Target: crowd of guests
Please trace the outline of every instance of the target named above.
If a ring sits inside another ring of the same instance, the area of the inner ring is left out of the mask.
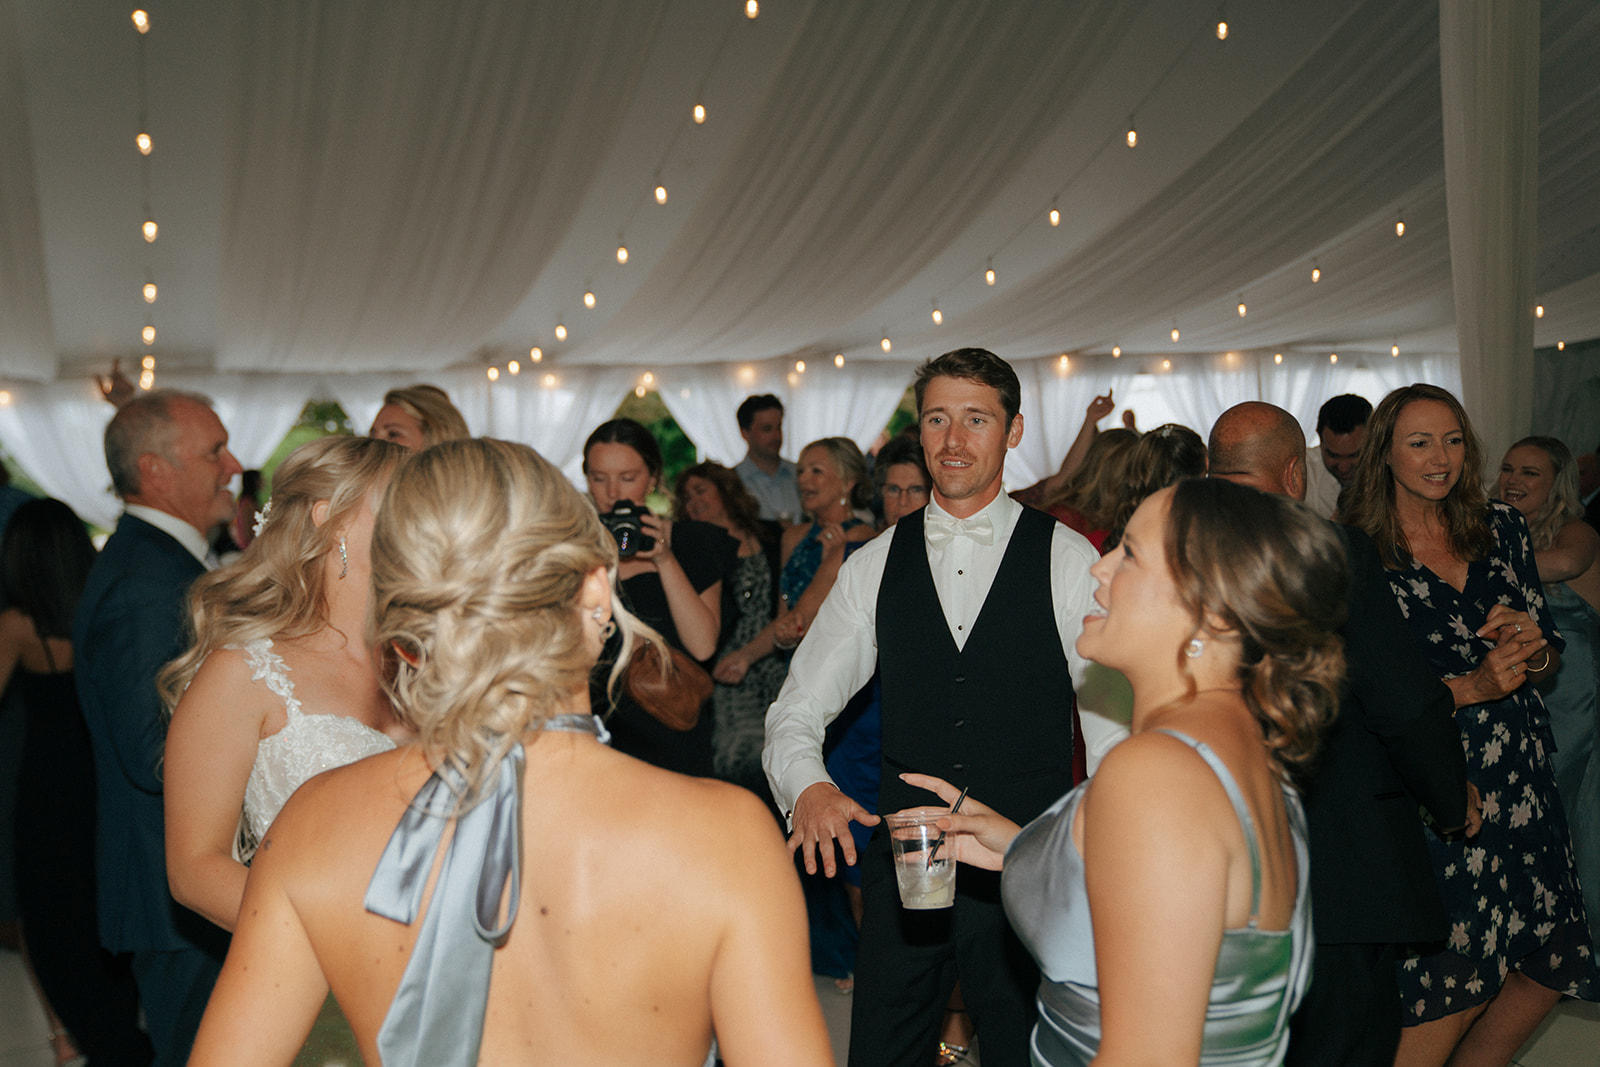
[[[584,494],[530,448],[474,438],[442,390],[421,385],[388,393],[368,435],[303,444],[242,507],[226,430],[204,396],[167,390],[123,396],[105,434],[106,463],[127,511],[98,555],[68,507],[48,499],[16,506],[0,543],[0,683],[15,678],[29,721],[17,819],[17,892],[33,970],[65,1040],[95,1064],[290,1063],[317,1018],[334,1011],[368,1062],[826,1063],[831,1055],[811,974],[850,994],[852,1064],[988,1063],[1505,1064],[1562,996],[1600,999],[1593,930],[1600,929],[1600,539],[1586,506],[1600,497],[1600,460],[1546,436],[1518,441],[1493,473],[1457,398],[1429,384],[1324,404],[1314,451],[1290,413],[1257,401],[1230,408],[1210,428],[1099,426],[1116,404],[1097,396],[1057,473],[1008,495],[1004,459],[1024,434],[1017,375],[992,352],[959,348],[917,369],[917,423],[867,455],[848,437],[823,437],[784,460],[782,402],[754,395],[735,414],[749,453],[735,468],[701,461],[668,482],[659,444],[639,422],[607,420],[583,444]],[[959,868],[952,908],[902,909],[881,816],[931,806]],[[1125,707],[1086,684],[1093,670],[1116,672]],[[225,527],[237,555],[218,566],[209,538]]]

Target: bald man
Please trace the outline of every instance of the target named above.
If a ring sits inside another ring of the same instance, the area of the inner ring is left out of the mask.
[[[1361,531],[1339,525],[1349,556],[1351,574],[1345,639],[1348,674],[1336,722],[1325,737],[1315,774],[1303,793],[1308,820],[1316,952],[1311,986],[1292,1023],[1289,1066],[1392,1064],[1400,1033],[1401,1007],[1395,971],[1399,945],[1443,941],[1449,932],[1417,812],[1420,803],[1441,833],[1463,833],[1469,819],[1465,761],[1449,691],[1424,662],[1390,592],[1373,545]],[[1303,501],[1306,487],[1306,445],[1302,428],[1290,413],[1271,404],[1250,401],[1227,410],[1210,432],[1210,475]]]

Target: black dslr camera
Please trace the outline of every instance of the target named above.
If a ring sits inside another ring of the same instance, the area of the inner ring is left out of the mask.
[[[600,515],[600,520],[612,534],[618,545],[619,559],[631,559],[639,552],[653,550],[656,539],[644,533],[640,517],[651,513],[648,507],[625,500],[617,500],[609,512]]]

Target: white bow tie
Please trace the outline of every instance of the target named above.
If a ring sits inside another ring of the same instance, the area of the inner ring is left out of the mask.
[[[994,545],[994,527],[989,515],[979,515],[965,520],[935,513],[925,513],[924,525],[927,544],[936,549],[941,549],[958,535],[965,536],[982,545]]]

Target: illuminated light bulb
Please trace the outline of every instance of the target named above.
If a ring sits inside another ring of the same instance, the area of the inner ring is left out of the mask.
[[[153,371],[156,365],[156,361],[154,355],[146,354],[141,361],[141,369]]]
[[[647,371],[642,374],[641,378],[641,382],[644,386],[649,387],[654,385],[655,381],[653,373]]]
[[[1319,282],[1322,274],[1319,267],[1314,265],[1311,272],[1311,280],[1313,284]]]
[[[154,374],[150,371],[145,371],[140,374],[139,384],[140,388],[147,391],[153,387],[154,381]]]
[[[989,267],[985,273],[985,280],[987,285],[992,286],[996,285],[996,274],[992,267]]]
[[[842,352],[835,355],[833,362],[835,366],[841,368],[844,366],[845,360]]]
[[[1052,207],[1049,213],[1049,222],[1052,227],[1059,227],[1060,219],[1060,213],[1057,208]]]
[[[881,340],[880,343],[881,350],[886,353],[890,352],[892,348],[891,340],[885,335]]]
[[[487,377],[490,382],[496,382],[499,377],[499,369],[493,366],[489,366],[486,371]]]
[[[1170,370],[1172,365],[1170,359],[1164,359],[1161,367],[1165,370]]]
[[[559,323],[555,328],[554,333],[555,336],[558,341],[565,341],[567,338],[568,332],[565,326]]]
[[[553,388],[558,384],[558,380],[554,374],[548,374],[543,378],[542,383],[545,388]]]
[[[747,0],[745,7],[745,13],[747,18],[752,20],[758,17],[759,13],[759,5],[758,0]]]
[[[530,348],[529,355],[530,361],[536,364],[542,361],[543,355],[542,348],[535,346]]]
[[[1397,343],[1391,345],[1391,357],[1397,357],[1400,353],[1400,349]]]
[[[1126,134],[1126,143],[1129,148],[1133,148],[1137,146],[1138,140],[1138,134],[1136,129],[1131,124]]]
[[[629,252],[626,246],[619,244],[616,253],[616,259],[619,264],[627,264],[629,257]]]
[[[741,383],[747,385],[751,384],[755,381],[756,373],[753,367],[747,365],[739,369],[738,376]]]
[[[150,135],[144,132],[140,132],[136,138],[136,144],[140,153],[147,156],[151,153],[153,145]]]
[[[132,12],[131,17],[136,30],[142,35],[147,33],[150,27],[150,23],[148,13],[142,9],[137,9]]]
[[[1337,353],[1330,353],[1330,364],[1335,364],[1338,362],[1338,358]]]
[[[509,374],[513,376],[519,375],[521,368],[520,363],[516,360],[512,360],[508,362],[507,369]]]
[[[1405,224],[1403,219],[1397,219],[1395,226],[1395,232],[1397,237],[1405,235]]]
[[[141,336],[144,344],[149,345],[153,344],[156,336],[156,329],[152,326],[148,325],[142,328]]]
[[[806,363],[802,360],[797,360],[794,365],[795,372],[801,374],[805,373],[806,369]]]
[[[142,225],[141,230],[147,243],[156,241],[158,232],[158,227],[155,221],[151,220],[146,220]]]
[[[1063,354],[1059,360],[1059,369],[1064,372],[1070,368],[1070,363],[1068,355]]]
[[[583,300],[584,304],[587,309],[593,309],[596,303],[596,299],[592,290],[584,292]]]
[[[706,110],[703,105],[698,103],[694,106],[693,113],[693,119],[696,124],[704,124],[706,117]]]
[[[646,388],[642,385],[635,387],[634,392],[635,396],[639,398],[644,398],[647,394]]]
[[[12,395],[9,390],[0,390],[0,406],[9,406],[12,402]]]
[[[1281,365],[1283,361],[1282,353],[1276,353],[1274,356],[1274,363]]]
[[[1540,304],[1535,306],[1534,313],[1536,318],[1543,318],[1545,314],[1545,310],[1544,305]]]
[[[1242,299],[1237,306],[1237,312],[1240,318],[1246,317],[1247,311],[1247,306]]]
[[[1113,358],[1120,358],[1122,351],[1120,346],[1113,346],[1112,350],[1112,354]]]
[[[146,303],[153,303],[156,301],[158,294],[157,286],[153,283],[146,283],[143,287],[142,292],[143,298]]]
[[[943,320],[942,311],[936,307],[932,311],[931,316],[932,320],[935,325],[941,325]]]
[[[1176,342],[1180,340],[1180,332],[1177,327],[1173,327],[1170,332],[1171,341]]]
[[[1216,28],[1216,36],[1219,41],[1226,40],[1229,33],[1229,27],[1226,21],[1218,21]]]
[[[668,193],[664,186],[659,184],[655,187],[654,194],[655,199],[658,204],[666,204],[668,197]]]
[[[792,386],[797,386],[799,382],[799,377],[796,373],[792,371],[788,373],[787,378],[788,383]]]
[[[1565,345],[1565,341],[1558,341],[1556,346],[1559,351],[1564,351]]]

